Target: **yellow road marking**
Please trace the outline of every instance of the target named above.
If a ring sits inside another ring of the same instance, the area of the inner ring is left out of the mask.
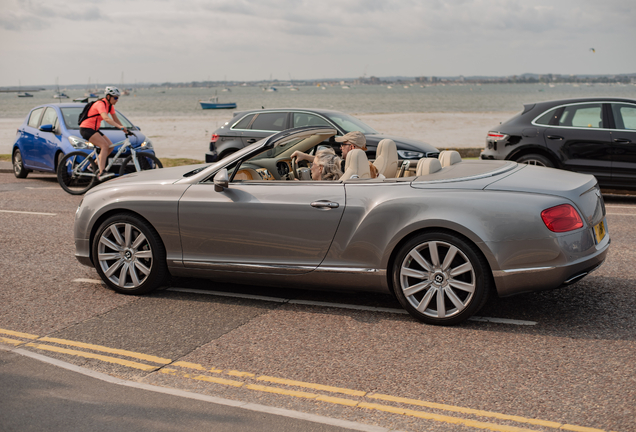
[[[224,379],[223,378],[213,377],[202,375],[196,375],[185,373],[173,369],[165,368],[158,371],[165,374],[187,378],[188,378],[200,381],[204,381],[219,384],[232,386],[236,387],[240,387],[244,385],[243,382]]]
[[[135,358],[141,360],[149,361],[161,364],[170,364],[172,360],[155,356],[120,349],[116,349],[103,346],[79,342],[61,339],[46,337],[42,337],[40,341],[57,343],[58,344],[73,346],[88,349]]]
[[[316,390],[326,391],[345,394],[353,396],[359,396],[361,397],[366,395],[366,392],[355,390],[343,388],[329,386],[292,380],[273,377],[267,376],[261,376],[255,379],[259,381],[264,381],[278,384],[295,386],[300,387],[308,388]]]
[[[252,373],[247,372],[243,372],[234,370],[231,370],[227,372],[228,375],[240,377],[255,377],[256,375]]]
[[[505,425],[501,425],[454,417],[407,409],[370,403],[361,403],[357,406],[364,408],[371,409],[414,417],[446,423],[456,424],[475,428],[484,429],[500,432],[539,432],[535,430],[528,429]]]
[[[37,335],[33,335],[31,334],[18,332],[4,329],[0,329],[0,333],[18,337],[29,339],[37,339],[38,337]]]
[[[164,368],[157,371],[165,374],[218,384],[277,394],[314,400],[342,405],[376,410],[441,422],[500,432],[537,432],[530,429],[484,422],[372,403],[360,402],[354,400],[254,384],[215,377],[185,373],[171,368]],[[381,394],[371,394],[361,391],[260,375],[256,380],[280,384],[307,388],[400,403],[466,414],[511,421],[576,432],[606,432],[601,429],[585,427],[491,412]],[[27,342],[26,346],[38,349],[97,360],[147,371],[158,370],[157,366],[149,365],[102,355],[31,342]],[[43,337],[39,340],[126,356],[168,365],[172,360],[145,354],[56,338]],[[199,364],[181,361],[177,361],[173,365],[206,372],[221,373],[224,370],[214,368],[208,369]],[[39,336],[4,329],[0,329],[0,333],[33,340]],[[225,373],[232,376],[252,378],[257,377],[253,373],[230,370]],[[0,341],[17,346],[26,342],[0,336]]]
[[[147,371],[152,371],[158,368],[156,366],[148,365],[130,361],[91,353],[79,351],[47,345],[33,343],[29,343],[25,346],[33,347],[38,349],[70,355],[78,356],[86,358],[99,360],[110,363],[118,364],[124,366]]]
[[[0,342],[1,342],[17,346],[26,342],[19,340],[18,340],[2,337],[0,337]]]
[[[490,417],[505,420],[511,420],[520,423],[524,423],[553,428],[562,428],[562,423],[541,420],[533,419],[510,415],[467,408],[417,400],[380,394],[369,394],[369,398],[420,406],[465,414],[471,414],[486,417]]]

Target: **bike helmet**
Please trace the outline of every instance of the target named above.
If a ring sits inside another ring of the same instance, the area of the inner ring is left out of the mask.
[[[109,95],[117,97],[119,97],[121,94],[118,88],[114,87],[106,87],[105,90],[105,96]]]

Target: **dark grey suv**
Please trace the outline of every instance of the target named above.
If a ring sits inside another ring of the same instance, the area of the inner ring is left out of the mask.
[[[332,127],[338,130],[338,135],[343,135],[352,131],[359,131],[365,134],[367,142],[367,155],[370,159],[374,159],[378,143],[383,139],[388,138],[392,139],[396,144],[400,159],[419,159],[423,157],[437,157],[439,150],[429,144],[416,140],[383,135],[353,116],[337,111],[317,109],[263,109],[237,112],[231,120],[213,132],[210,144],[210,149],[205,158],[205,162],[214,162],[248,145],[277,132],[292,128],[307,126],[325,126]],[[339,155],[339,145],[334,142],[332,138],[330,143]]]
[[[628,99],[604,98],[591,98],[552,101],[525,105],[522,112],[488,132],[485,149],[481,154],[481,159],[505,159],[525,163],[559,168],[594,175],[602,188],[636,190],[636,101]]]

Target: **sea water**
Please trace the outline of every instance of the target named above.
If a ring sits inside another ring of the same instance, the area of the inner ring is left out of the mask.
[[[182,116],[201,115],[215,110],[202,110],[198,102],[218,95],[219,102],[235,102],[238,108],[229,112],[259,108],[312,108],[331,109],[355,114],[376,113],[445,112],[512,112],[520,110],[524,104],[549,100],[585,97],[620,97],[636,99],[636,85],[570,84],[487,84],[405,85],[393,84],[389,85],[332,86],[299,86],[296,92],[287,87],[278,87],[277,91],[265,91],[261,87],[247,86],[230,87],[228,92],[219,87],[202,88],[180,87],[169,88],[163,87],[139,88],[120,99],[117,108],[134,122],[135,116]],[[58,102],[53,97],[54,91],[33,92],[33,98],[18,98],[15,93],[0,93],[0,119],[23,118],[31,108],[40,104]],[[73,98],[84,97],[84,90],[64,90],[70,98],[60,100],[69,103]]]

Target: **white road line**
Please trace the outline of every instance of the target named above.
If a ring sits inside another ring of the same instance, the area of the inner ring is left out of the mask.
[[[607,205],[606,203],[605,207],[608,208],[612,209],[621,208],[625,208],[632,209],[636,210],[636,206],[629,206],[611,205]]]
[[[113,384],[180,397],[227,406],[302,420],[309,421],[315,423],[331,425],[353,430],[373,432],[388,432],[392,430],[382,427],[367,425],[360,423],[280,408],[210,396],[186,391],[125,380],[78,366],[59,360],[31,352],[20,348],[4,347],[0,344],[0,349],[3,349],[81,374]]]
[[[605,213],[608,215],[614,215],[631,216],[636,216],[636,213]]]
[[[59,187],[25,187],[25,189],[29,189],[34,190],[39,189],[37,190],[44,189],[49,190],[53,189],[57,190],[61,190],[61,188]]]
[[[329,307],[334,308],[389,313],[406,315],[408,312],[402,309],[398,309],[346,304],[315,301],[291,299],[256,295],[203,290],[186,288],[172,287],[166,289],[167,291],[218,296],[234,298],[239,298],[256,300],[312,306]],[[479,322],[488,322],[504,324],[532,326],[538,323],[534,321],[517,320],[501,318],[472,316],[469,320]],[[78,278],[71,281],[74,282],[102,284],[104,283],[100,280]]]
[[[4,210],[0,210],[0,212],[7,213],[29,214],[36,215],[56,216],[58,214],[48,213],[36,212],[18,211]]]

